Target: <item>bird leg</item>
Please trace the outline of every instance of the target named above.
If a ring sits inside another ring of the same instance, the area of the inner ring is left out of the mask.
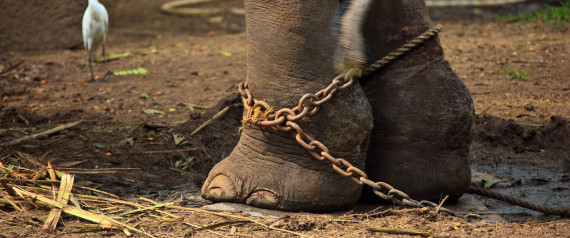
[[[107,69],[107,73],[104,75],[102,79],[103,79],[107,76],[109,75],[113,75],[113,73],[110,69],[108,65],[106,56],[105,51],[105,44],[102,44],[102,51],[104,59],[105,65]]]
[[[91,75],[91,80],[87,81],[90,82],[95,82],[95,80],[92,67],[91,58],[91,56],[88,52],[88,63]]]

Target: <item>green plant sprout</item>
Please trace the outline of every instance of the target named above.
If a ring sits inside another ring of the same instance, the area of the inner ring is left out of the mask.
[[[525,14],[521,12],[517,15],[504,15],[496,14],[495,17],[496,20],[512,21],[516,22],[520,24],[527,24],[535,22],[547,24],[552,25],[561,25],[570,22],[570,1],[562,2],[559,6],[547,5],[547,9],[529,14]]]
[[[502,67],[502,70],[506,77],[507,78],[519,80],[525,80],[529,79],[529,73],[520,69],[514,69],[508,60],[506,62],[506,67]]]

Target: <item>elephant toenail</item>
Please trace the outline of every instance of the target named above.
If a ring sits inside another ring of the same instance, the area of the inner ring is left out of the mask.
[[[278,205],[278,197],[279,197],[275,192],[267,190],[258,190],[254,192],[247,198],[246,203],[248,205],[265,208],[276,208]]]
[[[218,175],[212,179],[209,185],[203,189],[202,194],[202,198],[213,201],[233,201],[238,199],[237,192],[233,183],[231,179],[224,175]]]

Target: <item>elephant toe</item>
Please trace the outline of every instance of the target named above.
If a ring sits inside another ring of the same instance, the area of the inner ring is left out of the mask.
[[[228,176],[221,174],[219,174],[212,179],[208,185],[203,187],[202,196],[205,199],[213,201],[234,201],[238,200],[238,193],[236,189],[232,180]]]
[[[279,197],[277,193],[273,191],[267,190],[258,190],[254,192],[247,198],[246,203],[248,205],[265,208],[277,208],[278,205],[279,207]]]

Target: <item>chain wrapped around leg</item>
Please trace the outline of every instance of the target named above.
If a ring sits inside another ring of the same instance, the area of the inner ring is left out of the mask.
[[[333,170],[341,175],[350,179],[356,183],[364,184],[373,188],[375,194],[384,200],[391,201],[395,204],[402,206],[409,206],[418,208],[427,207],[438,208],[437,204],[427,201],[417,201],[409,198],[407,194],[383,182],[376,182],[369,180],[365,172],[355,167],[349,162],[341,158],[336,158],[329,153],[329,149],[322,143],[314,139],[302,130],[300,126],[294,122],[304,117],[316,115],[321,105],[330,100],[335,93],[352,85],[357,79],[370,74],[376,71],[423,42],[429,39],[442,30],[441,25],[437,25],[387,56],[383,58],[363,69],[352,69],[345,73],[339,75],[333,79],[330,85],[314,94],[308,93],[301,97],[296,107],[291,109],[287,108],[281,109],[276,112],[268,103],[253,98],[253,95],[249,89],[247,83],[240,83],[238,90],[242,98],[244,108],[246,112],[244,116],[244,125],[249,124],[265,127],[274,127],[281,131],[290,133],[300,145],[308,151],[312,156],[321,161],[328,160],[332,165]],[[458,216],[449,209],[441,208],[437,210],[454,216]]]

